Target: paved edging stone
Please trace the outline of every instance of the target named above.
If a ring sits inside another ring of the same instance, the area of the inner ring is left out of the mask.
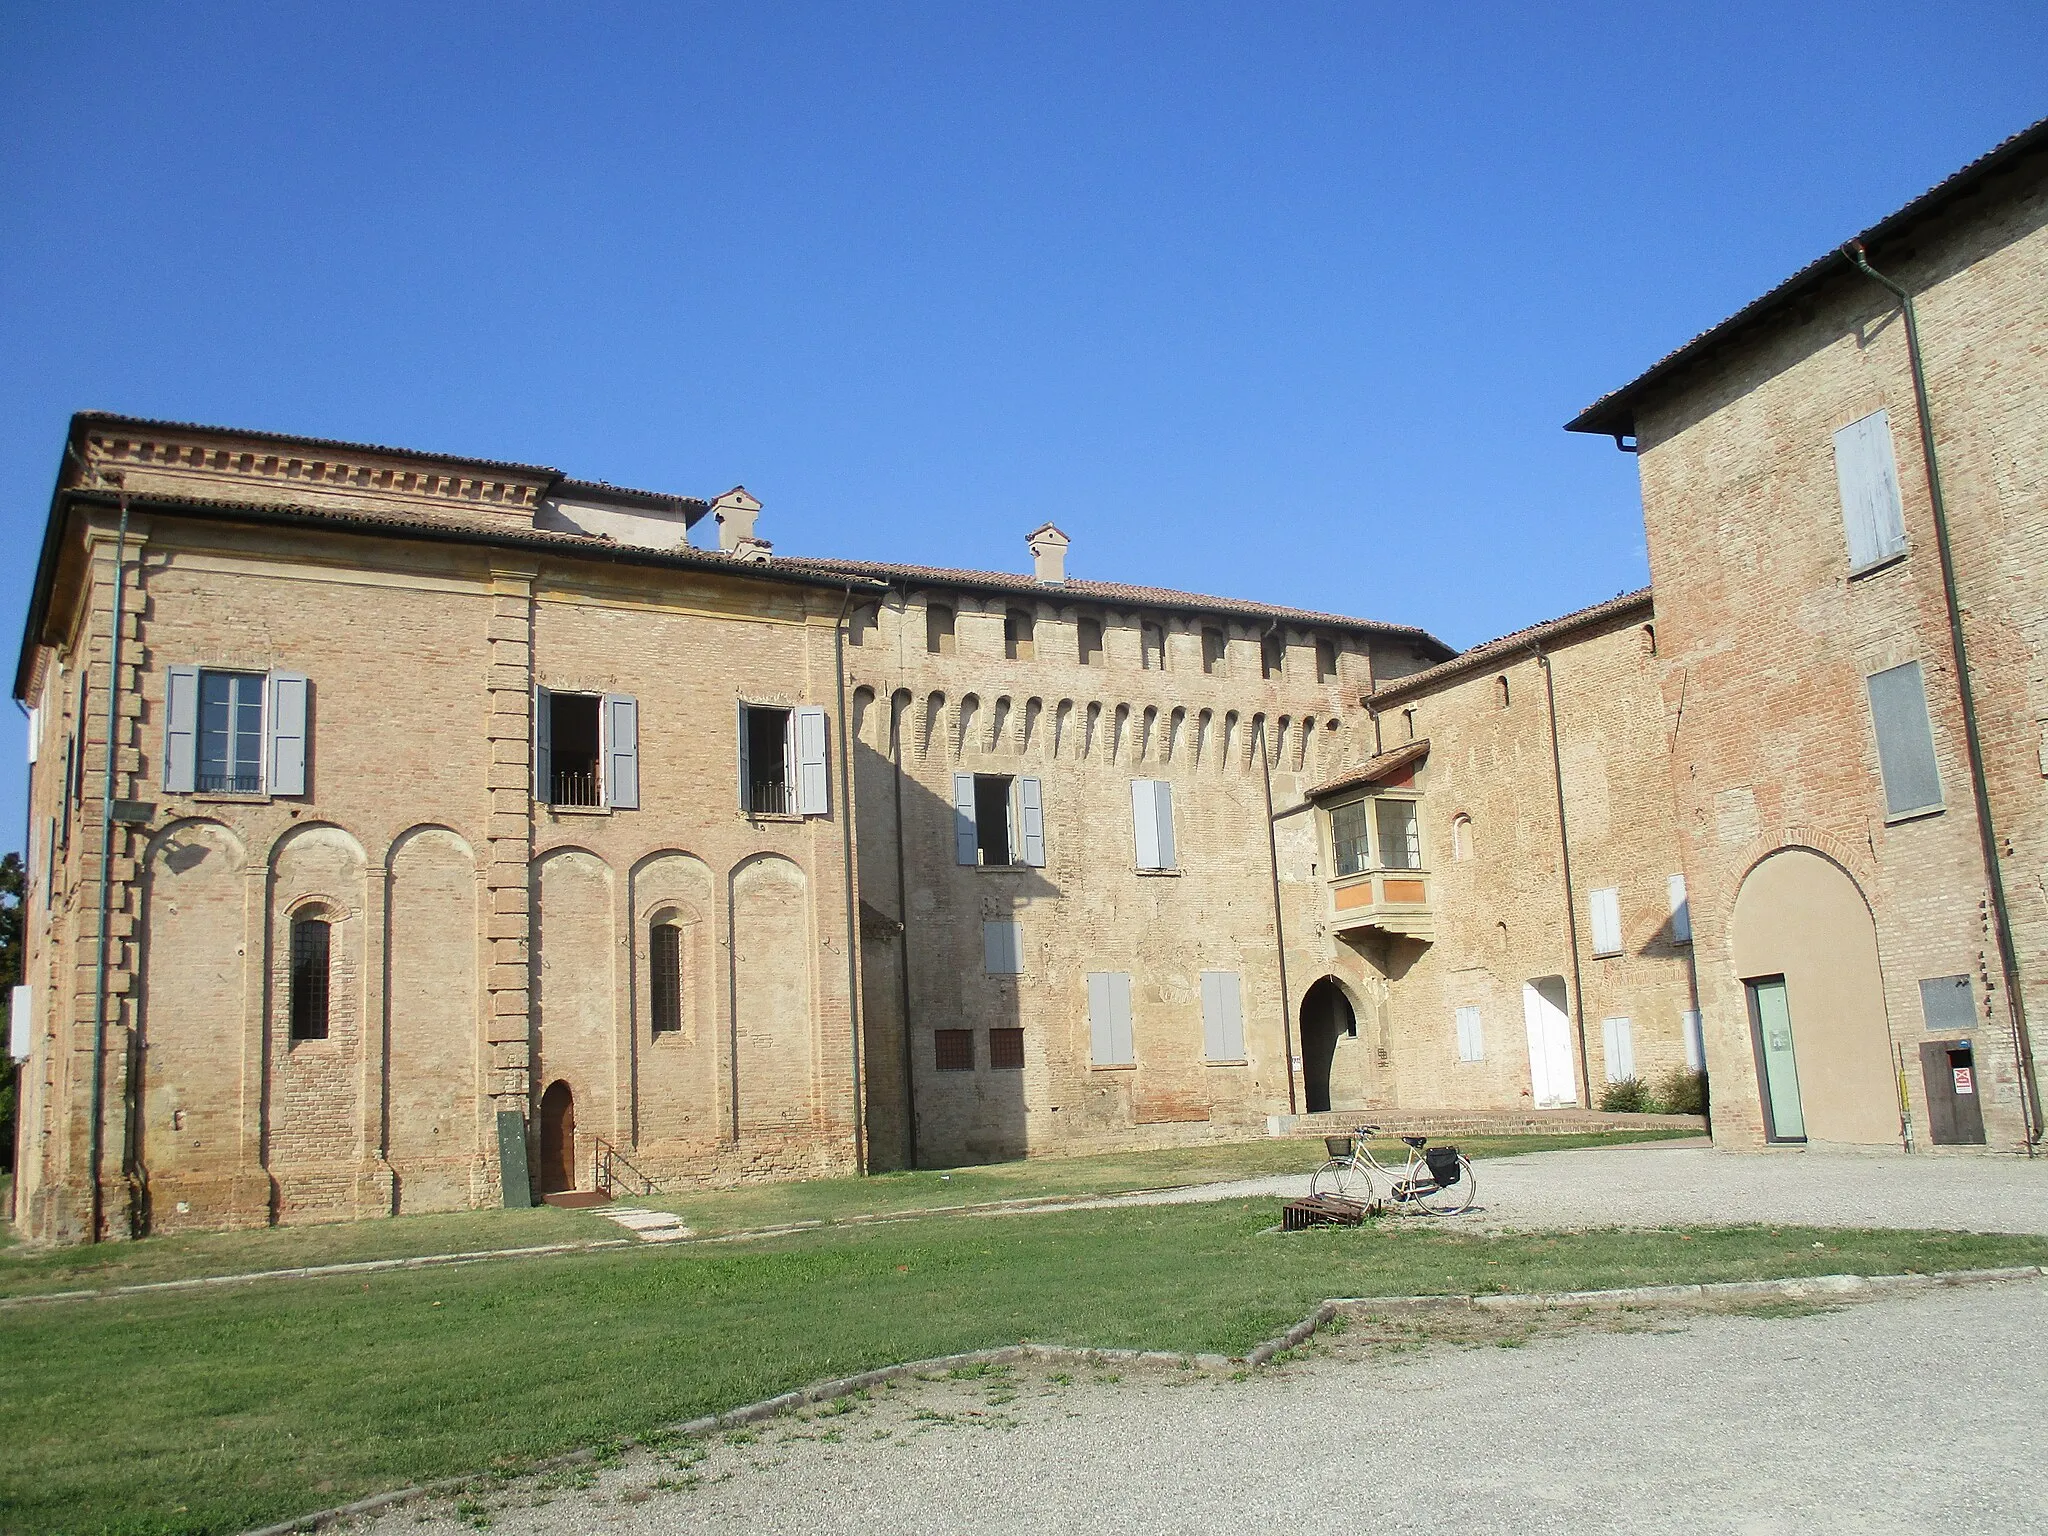
[[[1275,1338],[1262,1342],[1242,1357],[1022,1343],[907,1362],[820,1382],[721,1413],[665,1427],[660,1435],[692,1437],[754,1423],[802,1407],[933,1370],[1024,1362],[1085,1365],[1128,1363],[1211,1370],[1264,1366],[1281,1353],[1299,1346],[1338,1316],[1393,1309],[1436,1310],[1463,1308],[1502,1310],[1587,1307],[1714,1299],[1800,1298],[1811,1295],[1888,1294],[2048,1277],[2048,1266],[2011,1267],[1882,1276],[1834,1275],[1768,1280],[1628,1287],[1594,1291],[1330,1299]],[[247,1532],[244,1536],[297,1536],[423,1498],[459,1491],[485,1474],[473,1473],[399,1489]],[[522,1476],[588,1463],[599,1453],[590,1446],[529,1463]],[[612,1444],[631,1450],[643,1441],[627,1437]]]

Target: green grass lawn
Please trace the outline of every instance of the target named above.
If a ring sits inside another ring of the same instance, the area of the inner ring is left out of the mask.
[[[656,1196],[626,1202],[677,1211],[701,1234],[729,1233],[804,1221],[837,1221],[854,1215],[902,1213],[1010,1199],[1102,1193],[1311,1170],[1320,1159],[1321,1141],[1271,1139],[1149,1152],[1038,1159],[952,1170],[894,1173]],[[620,1227],[588,1212],[542,1208],[528,1211],[478,1211],[329,1225],[183,1235],[55,1250],[0,1250],[0,1297],[315,1265],[622,1238]],[[1474,1158],[1661,1139],[1638,1131],[1587,1135],[1468,1138],[1458,1143]]]
[[[1424,1229],[1273,1235],[1274,1200],[1199,1205],[832,1227],[740,1246],[659,1248],[18,1309],[0,1317],[0,1519],[19,1532],[233,1532],[414,1481],[522,1461],[749,1402],[824,1377],[887,1363],[1025,1340],[1239,1354],[1332,1295],[1571,1289],[1645,1283],[2048,1262],[2048,1238],[1750,1228],[1481,1237]]]

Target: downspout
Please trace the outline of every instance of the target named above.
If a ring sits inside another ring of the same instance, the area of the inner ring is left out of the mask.
[[[1840,249],[1853,266],[1898,298],[1903,314],[1911,375],[1929,490],[1969,767],[1976,804],[1981,856],[1990,887],[1994,932],[2007,994],[2007,1010],[2023,1080],[2021,1100],[2025,1146],[2033,1157],[2043,1134],[2040,1092],[2025,1013],[2025,1003],[2013,940],[1973,695],[1935,437],[1912,296],[1905,287],[1873,269],[1861,243],[1854,240]]]
[[[117,756],[119,682],[122,648],[126,534],[129,522],[128,497],[121,496],[113,590],[107,713],[106,754],[103,772],[102,841],[99,874],[99,901],[94,1016],[93,1067],[88,1158],[90,1185],[91,1242],[101,1242],[104,1214],[102,1171],[104,1152],[105,1066],[106,1048],[114,790]]]
[[[846,623],[850,611],[853,588],[849,583],[845,589],[841,609],[835,624],[835,667],[841,765],[841,812],[844,894],[847,913],[847,963],[856,1172],[867,1173],[863,1092],[859,962],[859,922],[855,896],[853,830],[854,798],[850,748],[850,718],[847,708],[845,656]]]
[[[1269,862],[1283,1031],[1284,1060],[1287,1074],[1289,1114],[1294,1116],[1299,1110],[1294,1063],[1291,1004],[1286,961],[1283,914],[1277,856],[1277,842],[1271,780],[1271,767],[1265,734],[1265,720],[1263,714],[1257,718],[1256,744],[1260,759],[1269,850]],[[1262,658],[1266,640],[1279,627],[1276,619],[1262,635],[1260,643]]]
[[[919,1143],[914,1076],[907,887],[903,814],[903,721],[897,716],[893,689],[891,707],[896,873],[899,921],[901,925],[898,971],[901,1027],[901,1049],[906,1167],[914,1170],[918,1165]],[[897,676],[902,677],[902,625],[899,618],[897,626]],[[907,616],[907,593],[903,594],[899,613]]]
[[[1550,659],[1539,644],[1530,644],[1527,648],[1541,668],[1544,677],[1560,845],[1566,926],[1571,958],[1573,1014],[1577,1036],[1581,1102],[1586,1109],[1592,1109],[1579,936],[1576,921],[1576,901],[1572,877],[1553,676]]]

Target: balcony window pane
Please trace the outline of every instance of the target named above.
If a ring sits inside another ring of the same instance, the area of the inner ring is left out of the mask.
[[[1331,826],[1336,865],[1336,874],[1340,876],[1359,873],[1369,867],[1368,823],[1365,801],[1356,801],[1332,809]]]
[[[1415,802],[1406,800],[1380,799],[1377,803],[1377,827],[1381,852],[1381,868],[1412,870],[1421,868],[1418,821]]]

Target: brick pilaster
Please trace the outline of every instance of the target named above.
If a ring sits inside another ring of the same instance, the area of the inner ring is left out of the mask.
[[[533,833],[532,764],[533,675],[531,647],[534,570],[494,567],[486,684],[490,749],[486,870],[488,967],[486,972],[488,1068],[487,1089],[492,1111],[528,1108],[532,1046],[530,996],[530,871]]]

